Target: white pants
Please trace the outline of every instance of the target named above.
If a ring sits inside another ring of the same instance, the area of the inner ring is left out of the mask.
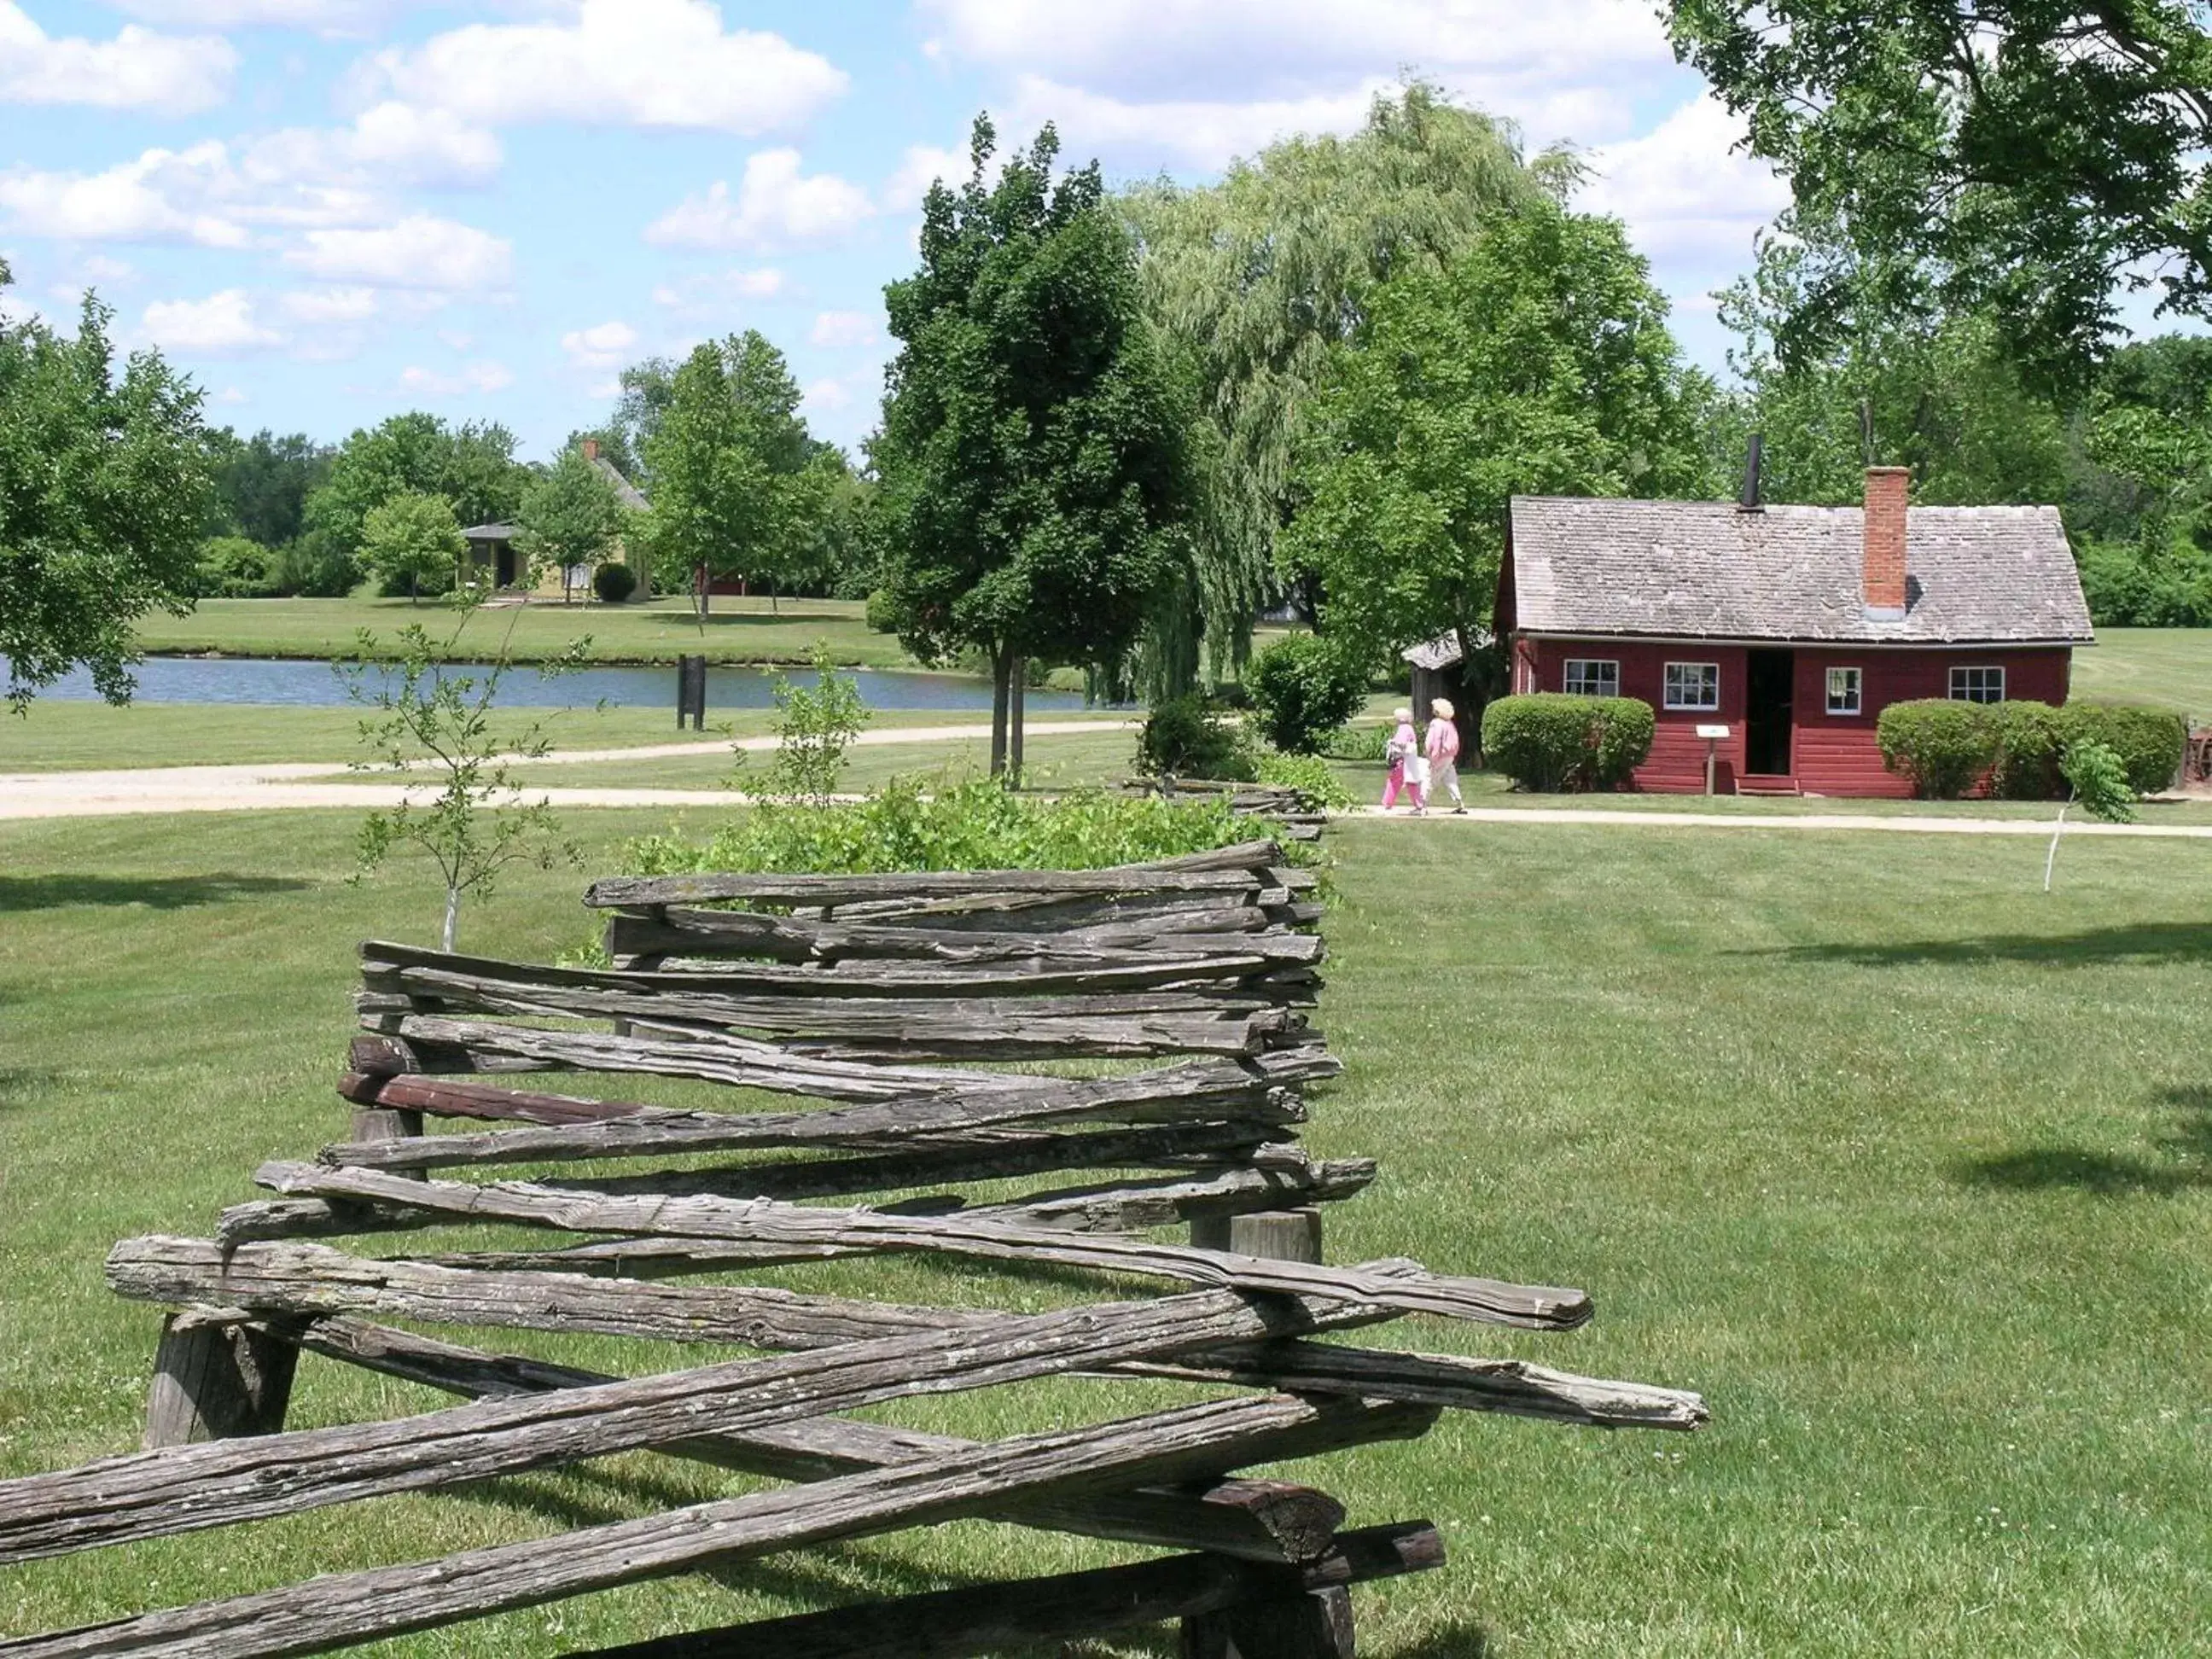
[[[1439,758],[1430,763],[1431,775],[1427,799],[1433,801],[1438,799],[1440,792],[1447,792],[1455,805],[1464,804],[1457,778],[1455,760]]]

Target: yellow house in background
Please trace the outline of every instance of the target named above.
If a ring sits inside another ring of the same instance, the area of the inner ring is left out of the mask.
[[[465,528],[462,532],[468,547],[464,570],[476,575],[489,574],[495,590],[521,592],[519,583],[528,562],[514,544],[520,526],[506,522],[490,522]],[[542,569],[528,596],[567,600],[579,594],[590,597],[591,567],[579,566]],[[586,438],[579,441],[584,456],[611,483],[625,508],[643,512],[649,505],[647,497],[600,453],[597,440]],[[630,598],[634,601],[650,598],[649,562],[643,550],[620,540],[612,552],[613,559],[628,564],[638,580]]]

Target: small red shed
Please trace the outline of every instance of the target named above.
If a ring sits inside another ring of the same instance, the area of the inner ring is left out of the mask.
[[[1496,635],[1509,644],[1510,690],[1628,696],[1649,702],[1657,714],[1657,733],[1636,787],[1664,793],[1703,791],[1708,743],[1698,728],[1727,728],[1713,744],[1717,791],[1859,796],[1907,795],[1910,786],[1881,765],[1875,723],[1889,702],[1916,698],[2066,700],[2073,647],[2094,642],[2075,565],[2055,507],[1909,507],[1904,468],[1869,469],[1864,507],[1832,507],[1556,497],[1515,497],[1497,599]]]

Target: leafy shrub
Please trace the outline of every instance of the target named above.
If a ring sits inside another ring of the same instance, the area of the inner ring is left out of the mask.
[[[1910,779],[1917,795],[1923,799],[1956,799],[1972,788],[1996,762],[1997,751],[1996,722],[1990,705],[1942,698],[1901,701],[1887,706],[1876,724],[1878,746],[1887,769]]]
[[[1188,695],[1158,704],[1144,724],[1138,743],[1137,768],[1141,774],[1233,781],[1255,781],[1256,770],[1249,740],[1242,727],[1201,697]]]
[[[674,832],[634,842],[624,850],[623,868],[635,874],[656,875],[707,871],[855,873],[905,871],[1024,868],[1090,869],[1202,851],[1251,839],[1266,830],[1232,814],[1225,799],[1168,801],[1081,789],[1052,799],[1016,795],[990,780],[975,779],[925,794],[921,780],[900,779],[858,804],[758,805],[720,828],[707,842],[692,842]]]
[[[1988,783],[1990,796],[2014,799],[2049,799],[2064,792],[2059,764],[2065,738],[2065,717],[2062,710],[2033,700],[2019,700],[1988,706],[1987,712],[1995,750]]]
[[[1389,723],[1375,725],[1345,725],[1328,733],[1323,741],[1321,752],[1329,758],[1345,761],[1376,762],[1386,759],[1385,750],[1393,730]]]
[[[2099,626],[2194,627],[2212,624],[2212,561],[2203,550],[2179,539],[2170,550],[2148,555],[2136,544],[2106,543],[2085,545],[2079,555],[2080,572],[2093,623]]]
[[[258,543],[240,537],[219,537],[202,543],[196,565],[196,589],[201,597],[258,597],[269,592],[270,553]]]
[[[817,683],[811,688],[794,683],[779,671],[770,671],[771,688],[778,713],[772,725],[779,742],[771,769],[774,791],[781,797],[823,804],[836,792],[846,749],[871,717],[854,678],[838,674],[826,644],[817,642],[811,653]]]
[[[864,614],[866,626],[873,632],[895,635],[899,629],[900,618],[896,599],[888,589],[878,588],[867,593]]]
[[[1261,733],[1277,749],[1288,753],[1316,753],[1325,735],[1357,714],[1364,699],[1365,678],[1339,647],[1315,635],[1300,633],[1287,635],[1255,655],[1243,680],[1251,696]]]
[[[1290,754],[1273,750],[1262,750],[1256,758],[1257,781],[1296,790],[1309,810],[1337,810],[1354,805],[1357,799],[1323,757],[1311,754]]]
[[[1490,767],[1508,775],[1521,789],[1536,791],[1608,789],[1622,787],[1649,753],[1656,732],[1656,715],[1650,705],[1633,697],[1596,698],[1559,693],[1532,693],[1500,698],[1487,705],[1482,724],[1482,746]]]
[[[594,594],[604,603],[620,604],[629,599],[637,587],[637,575],[625,562],[611,562],[599,566],[592,574],[592,585]]]
[[[324,598],[342,598],[349,595],[362,579],[361,570],[350,555],[327,536],[312,532],[282,546],[272,554],[269,568],[268,590],[274,594]]]
[[[2104,744],[2118,754],[2130,787],[2138,793],[2157,793],[2170,787],[2180,769],[2185,751],[2188,729],[2185,717],[2172,711],[2148,706],[2091,702],[2069,703],[2059,712],[2066,742],[2088,740]]]

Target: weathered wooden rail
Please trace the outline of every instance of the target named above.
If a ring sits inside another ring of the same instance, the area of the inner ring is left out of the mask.
[[[1262,842],[1121,870],[841,877],[705,875],[600,881],[586,902],[608,912],[608,969],[563,969],[377,943],[363,945],[360,1024],[338,1090],[354,1113],[346,1138],[255,1174],[269,1195],[227,1210],[210,1239],[151,1236],[117,1244],[106,1275],[118,1295],[167,1308],[142,1451],[0,1484],[0,1565],[649,1450],[788,1485],[556,1535],[0,1643],[0,1656],[311,1654],[705,1566],[972,1515],[1181,1554],[1050,1578],[960,1589],[599,1650],[625,1656],[963,1654],[1176,1620],[1194,1659],[1341,1659],[1352,1651],[1351,1585],[1439,1565],[1442,1542],[1424,1522],[1346,1531],[1344,1507],[1320,1491],[1235,1471],[1422,1432],[1446,1409],[1595,1426],[1691,1429],[1705,1419],[1697,1395],[1529,1364],[1329,1342],[1328,1334],[1416,1314],[1540,1331],[1569,1331],[1592,1316],[1582,1291],[1435,1273],[1407,1261],[1322,1265],[1319,1210],[1377,1178],[1370,1159],[1314,1158],[1297,1140],[1308,1089],[1339,1070],[1310,1023],[1324,957],[1313,878]],[[1199,1403],[981,1443],[850,1417],[859,1409],[1055,1376],[1185,1384]],[[1050,1271],[1071,1300],[1047,1312],[916,1305],[763,1282],[776,1263],[923,1255],[973,1278]],[[289,1391],[301,1353],[435,1389],[458,1402],[397,1420],[285,1431]],[[465,1346],[388,1322],[684,1342],[700,1352],[691,1368],[631,1377]],[[653,1077],[733,1086],[709,1109],[629,1097]],[[509,1231],[501,1248],[438,1233],[489,1222]],[[1091,1075],[1036,1070],[1077,1059]]]

